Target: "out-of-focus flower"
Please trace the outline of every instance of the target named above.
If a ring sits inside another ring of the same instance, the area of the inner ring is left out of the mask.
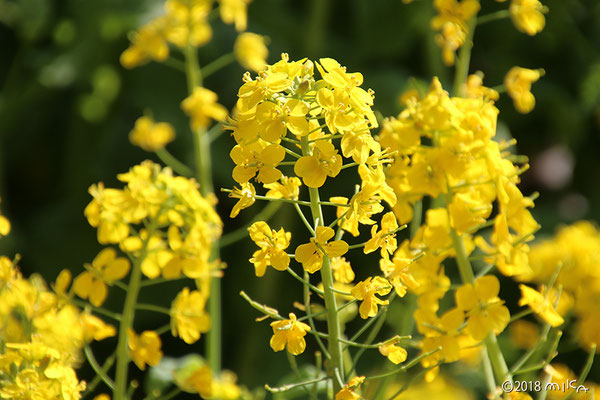
[[[234,44],[234,53],[241,66],[251,71],[258,72],[262,70],[266,67],[266,60],[268,56],[268,49],[266,45],[265,37],[254,33],[245,32],[238,35],[238,36]]]
[[[542,31],[545,25],[545,20],[544,13],[548,12],[548,8],[542,4],[539,0],[512,0],[509,9],[512,20],[518,30],[532,36]]]
[[[535,82],[544,74],[544,70],[534,70],[518,67],[513,67],[507,74],[504,81],[506,89],[509,95],[513,100],[514,105],[517,111],[524,114],[528,113],[533,110],[535,103],[535,98],[531,92],[531,85]]]
[[[136,120],[134,128],[129,135],[129,139],[132,144],[138,146],[147,151],[155,151],[164,148],[166,144],[174,140],[175,136],[174,128],[168,123],[162,122],[154,123],[151,117],[143,116]]]

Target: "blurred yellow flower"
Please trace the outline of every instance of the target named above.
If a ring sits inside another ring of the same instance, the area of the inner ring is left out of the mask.
[[[206,333],[210,328],[210,318],[205,310],[205,306],[208,294],[205,294],[197,290],[191,291],[186,286],[177,296],[173,302],[171,308],[171,331],[173,336],[179,337],[184,341],[189,344],[196,342],[200,337],[200,333]]]
[[[561,326],[564,322],[563,318],[560,316],[551,303],[549,296],[544,296],[543,294],[528,286],[521,284],[519,287],[521,291],[521,298],[519,301],[519,306],[529,305],[531,309],[545,321],[553,327]]]
[[[268,56],[268,49],[266,45],[265,37],[254,33],[246,32],[239,34],[234,44],[234,52],[235,56],[242,67],[254,72],[258,72],[262,70],[266,67],[266,60]]]
[[[378,311],[378,305],[387,305],[389,300],[382,300],[375,296],[378,295],[382,296],[386,295],[390,292],[392,287],[386,279],[382,277],[377,276],[375,277],[370,277],[354,286],[351,291],[352,296],[358,300],[363,300],[359,308],[360,316],[364,319],[375,316]]]
[[[335,400],[358,400],[364,398],[356,392],[360,387],[365,380],[365,376],[358,376],[351,379],[335,396]]]
[[[141,370],[145,369],[146,364],[154,366],[158,364],[163,355],[161,348],[161,340],[157,333],[153,331],[144,331],[139,337],[132,329],[128,329],[128,337],[129,355],[134,362]]]
[[[513,100],[514,105],[517,111],[524,114],[528,113],[533,110],[535,103],[535,98],[531,92],[531,85],[539,79],[544,74],[544,70],[534,70],[518,67],[514,67],[510,69],[505,78],[504,84],[509,95]]]
[[[89,299],[90,303],[96,306],[101,306],[105,300],[108,292],[107,285],[112,285],[112,283],[125,277],[129,271],[130,267],[130,261],[123,257],[117,257],[116,251],[109,247],[102,250],[94,259],[91,264],[85,264],[86,271],[81,273],[74,279],[73,288],[76,294],[83,299]]]
[[[542,31],[545,25],[545,20],[544,13],[548,12],[548,8],[542,4],[539,0],[512,0],[509,9],[512,20],[518,30],[532,36]]]
[[[129,135],[129,139],[132,144],[138,146],[147,151],[155,151],[165,147],[166,144],[174,140],[175,136],[174,128],[168,123],[164,122],[154,123],[151,117],[143,116],[136,120],[134,128]]]
[[[195,87],[191,95],[182,101],[181,106],[183,110],[191,119],[191,126],[193,130],[205,129],[209,126],[211,119],[218,121],[223,121],[226,117],[228,113],[226,108],[217,102],[217,94],[208,89],[201,87]]]
[[[385,344],[379,347],[379,351],[382,355],[387,357],[392,363],[397,364],[404,362],[407,358],[407,351],[403,348],[399,346],[392,342],[391,343]]]
[[[247,7],[251,0],[219,0],[219,4],[220,14],[221,18],[224,23],[229,24],[234,23],[236,31],[244,31],[247,26]]]

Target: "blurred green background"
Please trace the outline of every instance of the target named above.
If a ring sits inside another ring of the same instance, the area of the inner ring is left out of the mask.
[[[119,55],[128,45],[127,33],[162,11],[162,1],[0,0],[0,209],[13,223],[12,235],[0,242],[2,254],[22,253],[21,269],[26,276],[36,271],[52,282],[61,268],[79,271],[101,248],[82,213],[90,198],[87,192],[89,185],[102,180],[108,187],[118,185],[116,174],[143,160],[156,157],[130,145],[127,136],[137,118],[150,109],[156,120],[171,122],[177,129],[177,139],[168,149],[182,160],[192,163],[191,142],[187,120],[178,106],[187,93],[183,74],[160,64],[151,64],[128,71],[119,66]],[[523,193],[541,192],[533,213],[543,227],[539,237],[552,233],[557,225],[583,219],[600,220],[600,2],[593,0],[544,0],[550,11],[544,31],[533,38],[518,32],[508,18],[477,27],[470,72],[483,70],[487,87],[501,84],[505,73],[514,65],[545,69],[546,75],[532,88],[538,104],[530,115],[518,114],[505,94],[498,102],[501,129],[518,139],[518,153],[529,156],[533,167],[523,177]],[[375,108],[385,116],[396,115],[400,109],[397,99],[412,77],[428,82],[436,74],[449,89],[454,69],[445,67],[428,24],[434,13],[431,1],[421,0],[405,6],[400,0],[316,0],[308,1],[254,0],[249,7],[249,31],[269,36],[270,62],[278,61],[280,52],[290,53],[290,59],[332,57],[365,77],[365,85],[376,92]],[[237,295],[242,288],[258,300],[273,305],[285,314],[293,310],[291,304],[300,297],[300,288],[287,276],[270,271],[264,279],[257,279],[248,260],[255,248],[246,240],[225,249],[222,256],[229,266],[224,281],[225,367],[234,370],[248,387],[262,386],[266,382],[275,384],[287,367],[286,355],[273,353],[269,347],[270,329],[267,322],[254,323],[255,312]],[[218,94],[221,103],[232,109],[244,70],[235,63],[207,78],[204,85]],[[202,65],[233,49],[236,32],[217,18],[213,19],[214,39],[199,51]],[[233,187],[229,151],[235,142],[225,133],[213,144],[215,187]],[[218,193],[226,233],[244,225],[264,203],[243,212],[235,221],[228,218],[233,201]],[[202,340],[190,348],[177,339],[165,343],[165,353],[176,356],[203,351]],[[135,327],[147,329],[169,322],[161,317],[141,313]],[[292,210],[282,206],[272,225],[298,225]],[[483,0],[481,15],[507,7],[507,3]],[[166,284],[164,298],[172,299],[183,283]],[[120,307],[119,292],[112,293],[108,306]],[[99,358],[115,344],[109,340],[98,348]],[[150,303],[152,292],[141,299]],[[406,318],[399,308],[397,318]],[[294,231],[304,235],[299,225]]]

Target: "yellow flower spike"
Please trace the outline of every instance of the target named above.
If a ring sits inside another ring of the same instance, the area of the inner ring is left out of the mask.
[[[311,329],[308,325],[298,321],[294,313],[289,313],[289,319],[285,320],[272,322],[271,326],[273,329],[273,335],[270,341],[271,348],[275,351],[280,351],[287,347],[288,352],[294,355],[298,355],[304,352],[306,345],[304,337]]]
[[[128,329],[128,345],[130,350],[129,355],[134,362],[141,370],[145,370],[146,363],[147,365],[154,366],[158,364],[163,355],[161,348],[161,340],[155,331],[144,331],[139,337],[132,329]]]
[[[320,188],[325,182],[327,176],[334,177],[338,175],[342,166],[342,158],[338,153],[334,146],[330,142],[324,141],[317,141],[312,150],[312,155],[301,157],[296,163],[294,167],[295,172],[303,181],[306,186],[313,188]]]
[[[313,273],[321,269],[323,261],[323,251],[329,257],[340,257],[348,251],[349,246],[345,241],[340,240],[327,243],[328,240],[334,237],[335,233],[332,228],[320,226],[316,228],[316,237],[310,239],[310,243],[303,244],[297,247],[295,254],[295,259],[302,264],[304,269],[310,273]]]
[[[542,4],[539,0],[511,0],[509,11],[513,22],[518,30],[531,36],[535,35],[543,30],[545,23],[544,13],[548,13],[548,8]]]
[[[361,317],[364,319],[375,316],[378,311],[378,305],[387,305],[389,301],[380,299],[375,295],[381,295],[379,296],[387,295],[391,290],[391,285],[385,278],[377,276],[378,277],[370,277],[365,280],[358,283],[351,291],[352,296],[358,300],[362,300],[359,310]]]
[[[174,140],[175,136],[174,128],[168,123],[164,122],[154,123],[151,117],[143,116],[136,120],[134,128],[129,135],[129,139],[132,144],[140,147],[144,150],[152,152],[164,148],[166,144]]]
[[[393,212],[388,212],[382,217],[381,224],[381,230],[377,231],[377,225],[373,225],[371,232],[372,238],[367,241],[363,250],[366,255],[380,248],[381,255],[384,259],[389,261],[390,256],[398,248],[395,232],[398,228],[398,224],[395,216]]]
[[[90,342],[94,340],[99,341],[109,337],[112,337],[116,335],[116,331],[115,327],[109,324],[104,323],[104,321],[97,317],[91,314],[87,313],[83,313],[81,316],[81,321],[83,328],[83,337],[86,342]]]
[[[254,33],[245,32],[238,35],[234,44],[234,53],[236,58],[242,67],[255,72],[258,72],[262,70],[266,67],[266,61],[268,54],[265,37]]]
[[[117,257],[115,249],[109,247],[104,249],[96,256],[91,265],[86,265],[87,271],[83,272],[76,277],[73,283],[73,289],[78,296],[84,299],[89,299],[90,303],[96,306],[101,306],[105,300],[108,292],[106,284],[112,285],[114,281],[119,280],[125,277],[129,271],[130,263],[126,258],[121,257]]]
[[[350,106],[350,98],[346,92],[339,90],[331,90],[327,88],[322,88],[317,93],[316,99],[319,106],[322,107],[326,123],[328,128],[333,135],[340,130],[347,131],[352,129],[356,123],[360,122],[360,118],[355,112],[349,112]]]
[[[211,120],[224,121],[228,113],[226,108],[217,102],[217,94],[208,89],[201,87],[195,87],[191,95],[182,101],[181,106],[182,110],[191,118],[191,126],[193,130],[204,129],[208,128]]]
[[[291,177],[283,176],[279,179],[281,183],[277,182],[267,184],[263,184],[264,188],[269,189],[265,195],[267,197],[278,199],[284,199],[297,200],[299,196],[299,189],[301,185],[301,181],[296,177]]]
[[[165,33],[166,39],[180,48],[183,48],[189,45],[197,47],[206,44],[212,37],[212,30],[207,19],[212,7],[212,3],[204,0],[167,0],[165,4],[166,14],[164,18],[166,22]]]
[[[249,207],[255,203],[256,192],[254,187],[251,183],[247,182],[241,185],[241,188],[234,188],[228,197],[240,199],[234,206],[230,214],[230,218],[234,218],[238,215],[241,210]]]
[[[365,376],[358,376],[353,378],[346,384],[343,387],[335,396],[335,400],[359,400],[364,398],[359,394],[355,392],[360,389],[360,387],[365,380]]]
[[[535,105],[535,98],[531,92],[531,85],[544,75],[544,70],[534,70],[518,67],[514,67],[510,69],[505,78],[504,84],[509,95],[512,99],[516,110],[521,113],[525,114],[531,112]]]
[[[544,297],[543,294],[530,287],[520,283],[519,287],[521,291],[521,298],[519,301],[519,306],[527,305],[538,315],[545,321],[553,327],[561,326],[565,321],[554,308],[550,301],[549,296]]]
[[[256,142],[246,146],[237,145],[230,151],[230,156],[236,165],[232,175],[236,182],[241,183],[247,182],[258,173],[257,180],[262,183],[267,184],[275,182],[281,178],[282,174],[276,167],[285,157],[285,151],[283,147],[277,144],[269,144],[265,146],[261,142]]]
[[[260,221],[253,224],[248,228],[251,238],[261,249],[254,252],[250,261],[254,264],[256,275],[259,277],[263,276],[268,265],[272,265],[277,270],[282,271],[286,270],[289,265],[290,259],[285,250],[290,245],[291,233],[285,232],[282,227],[279,231],[272,230],[265,221]]]
[[[247,25],[247,7],[251,0],[219,0],[220,17],[225,24],[235,24],[235,29],[239,32],[245,30]]]
[[[457,307],[467,313],[468,317],[466,330],[475,340],[483,340],[491,330],[496,335],[502,332],[507,325],[510,319],[510,314],[507,308],[503,305],[503,301],[497,297],[500,289],[500,284],[497,278],[492,275],[487,275],[476,279],[474,285],[469,283],[462,286],[456,291],[455,295]]]
[[[406,361],[407,357],[407,352],[403,347],[397,346],[394,342],[390,342],[379,347],[379,351],[383,356],[387,357],[390,361],[396,365]]]
[[[204,294],[197,290],[191,291],[186,286],[177,296],[173,302],[171,308],[171,332],[174,337],[179,337],[188,344],[196,342],[200,337],[201,333],[206,333],[210,328],[210,318],[205,309],[207,294]]]

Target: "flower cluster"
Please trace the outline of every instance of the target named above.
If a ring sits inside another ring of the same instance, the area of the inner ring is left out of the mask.
[[[519,280],[540,285],[547,285],[557,272],[555,287],[541,287],[539,292],[528,286],[522,285],[523,299],[531,299],[526,302],[538,315],[553,326],[562,325],[564,316],[570,311],[575,315],[576,336],[582,347],[589,348],[594,344],[600,343],[600,324],[597,317],[600,310],[600,284],[600,277],[597,270],[600,254],[600,230],[589,221],[581,221],[571,225],[560,228],[554,238],[540,241],[533,246],[529,254],[530,272],[519,276]],[[560,298],[557,288],[561,287]],[[537,293],[532,295],[531,291]]]
[[[408,106],[398,117],[385,120],[379,138],[381,145],[394,150],[396,160],[387,170],[388,182],[399,199],[394,210],[400,223],[408,222],[413,218],[412,205],[427,196],[440,200],[435,203],[445,206],[427,210],[425,222],[416,232],[413,238],[402,243],[393,258],[395,265],[401,266],[413,274],[415,281],[409,288],[419,297],[415,318],[420,332],[426,336],[424,353],[441,344],[442,351],[425,360],[423,365],[435,365],[436,360],[455,361],[458,357],[459,341],[464,333],[479,342],[491,332],[498,335],[509,322],[509,312],[498,297],[499,283],[495,276],[485,276],[473,282],[469,275],[472,268],[459,268],[465,285],[456,291],[456,307],[438,318],[439,301],[449,289],[449,281],[440,265],[447,258],[456,257],[461,263],[479,247],[486,262],[496,267],[500,273],[509,276],[529,273],[528,244],[539,227],[529,210],[533,205],[532,198],[525,197],[518,188],[519,176],[525,169],[513,164],[511,155],[505,150],[514,143],[494,140],[498,111],[489,97],[489,91],[479,90],[480,95],[467,98],[450,97],[442,88],[438,80],[434,80],[428,93],[420,100],[409,101]],[[487,241],[482,235],[473,236],[477,231],[491,225],[493,229]],[[459,329],[466,317],[466,327],[463,331]],[[407,260],[415,260],[410,266]],[[492,216],[493,209],[499,211]]]
[[[210,259],[210,245],[221,236],[222,223],[214,209],[214,200],[201,197],[195,180],[174,176],[169,168],[162,168],[148,160],[117,177],[127,185],[122,189],[104,188],[103,184],[92,185],[89,192],[94,198],[84,210],[90,224],[98,229],[98,241],[103,244],[117,244],[122,251],[130,255],[140,266],[142,274],[151,280],[161,276],[166,279],[174,279],[184,275],[195,280],[199,290],[193,292],[196,314],[192,316],[181,315],[178,311],[173,312],[174,323],[173,334],[179,333],[186,342],[191,343],[199,338],[199,333],[208,330],[208,317],[204,315],[204,305],[210,293],[210,277],[218,275],[217,264]],[[93,304],[100,305],[106,297],[106,286],[126,276],[130,267],[128,259],[117,257],[115,249],[107,248],[100,253],[88,269],[75,279],[75,292],[82,297],[89,297]],[[188,294],[182,292],[173,305],[176,311],[181,303],[188,304],[185,298]],[[189,317],[194,321],[189,324]]]
[[[73,400],[79,398],[86,385],[78,380],[74,369],[80,366],[82,359],[81,350],[85,343],[116,335],[115,329],[90,314],[83,312],[65,300],[60,285],[70,278],[63,275],[55,287],[56,293],[48,290],[41,277],[35,276],[25,279],[11,260],[4,256],[0,258],[0,398],[21,399],[50,399]]]

